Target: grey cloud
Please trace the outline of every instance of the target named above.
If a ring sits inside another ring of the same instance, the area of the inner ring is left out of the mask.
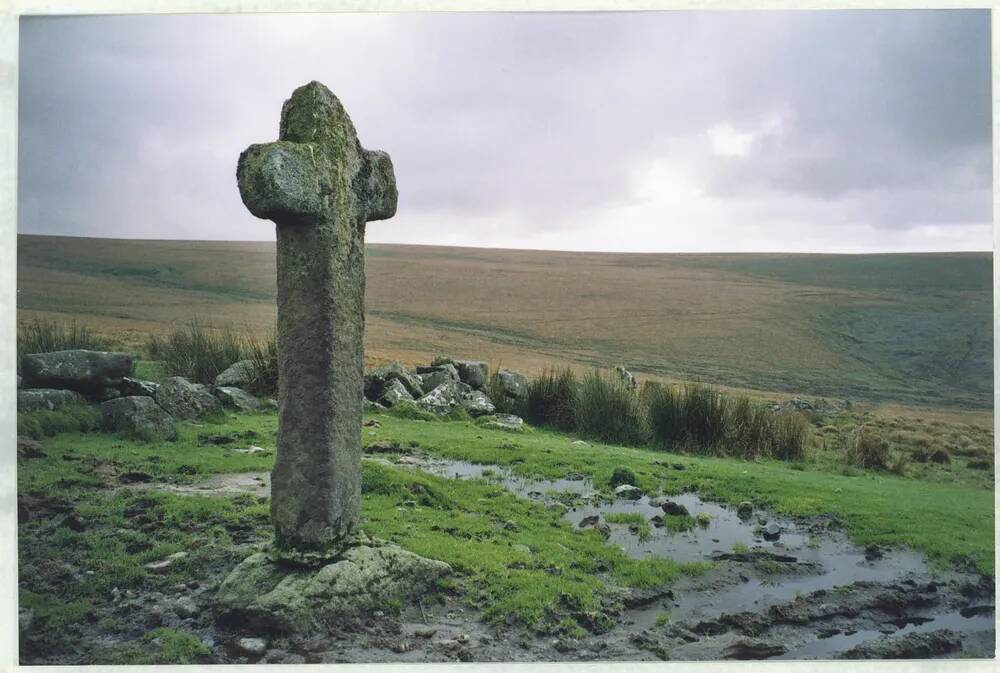
[[[688,12],[597,14],[456,14],[408,15],[43,17],[21,20],[19,231],[141,237],[267,238],[272,228],[248,215],[239,200],[233,175],[236,156],[249,143],[275,138],[280,104],[294,87],[311,79],[323,80],[344,100],[366,145],[392,153],[400,186],[399,226],[421,220],[426,243],[456,240],[449,227],[461,229],[461,242],[476,244],[478,234],[467,222],[501,213],[510,220],[508,245],[531,241],[532,231],[563,231],[569,248],[577,246],[573,233],[595,210],[630,203],[634,172],[661,157],[696,177],[714,199],[725,202],[786,196],[804,201],[816,226],[851,219],[883,230],[927,224],[989,223],[991,171],[989,15],[986,11],[844,12]],[[712,156],[704,133],[717,123],[752,132],[776,113],[785,114],[780,132],[761,136],[745,159]],[[389,241],[395,223],[378,228]]]

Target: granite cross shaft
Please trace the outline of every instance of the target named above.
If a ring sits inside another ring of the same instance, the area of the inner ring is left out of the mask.
[[[282,108],[279,141],[249,146],[239,157],[237,176],[243,202],[254,216],[275,221],[277,232],[277,337],[279,384],[279,413],[276,462],[272,475],[271,515],[275,528],[276,557],[318,563],[338,555],[359,533],[364,312],[364,238],[366,221],[391,218],[396,212],[397,192],[392,164],[387,153],[362,149],[350,118],[332,91],[316,81],[296,89]]]

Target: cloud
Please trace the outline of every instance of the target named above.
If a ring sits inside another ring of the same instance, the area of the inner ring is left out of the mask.
[[[827,249],[850,230],[852,249],[990,248],[992,170],[988,11],[675,12],[547,14],[204,15],[24,18],[21,31],[19,173],[19,231],[122,237],[254,239],[273,238],[273,224],[252,218],[240,202],[234,176],[236,157],[247,144],[275,139],[281,103],[297,85],[316,78],[343,99],[366,147],[388,149],[396,167],[401,202],[396,218],[369,227],[369,241],[580,249],[673,250],[692,249]]]

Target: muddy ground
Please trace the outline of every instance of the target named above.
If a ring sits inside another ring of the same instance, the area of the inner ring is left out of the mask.
[[[22,613],[21,663],[26,664],[103,663],[101,657],[120,640],[139,637],[157,627],[171,627],[192,633],[208,648],[198,659],[206,663],[282,663],[488,661],[789,659],[993,657],[995,637],[994,581],[969,569],[934,569],[919,555],[903,549],[857,548],[840,531],[837,519],[828,517],[790,519],[759,511],[741,519],[735,510],[688,493],[669,499],[695,516],[703,512],[702,525],[679,531],[659,526],[655,518],[663,511],[661,499],[610,500],[573,475],[557,481],[532,481],[513,477],[499,468],[444,460],[416,453],[405,455],[382,455],[368,458],[455,478],[486,477],[502,483],[520,496],[565,507],[565,517],[576,526],[600,525],[606,513],[639,513],[653,522],[651,531],[624,524],[604,524],[607,536],[636,558],[659,554],[681,561],[712,561],[711,570],[658,589],[635,590],[610,588],[603,608],[612,625],[596,624],[582,637],[542,636],[518,625],[487,625],[462,596],[443,593],[399,612],[371,615],[374,626],[312,638],[292,638],[244,630],[237,624],[218,624],[211,606],[215,589],[232,566],[231,560],[266,546],[269,530],[232,530],[233,549],[201,579],[159,591],[112,591],[87,619],[69,626],[78,645],[66,652],[32,636],[31,615]],[[178,485],[137,482],[120,488],[168,490],[179,493],[268,495],[268,474],[218,475],[194,484]],[[72,503],[19,497],[19,507],[36,517],[72,511]],[[111,617],[119,624],[112,638],[101,624]],[[573,604],[559,607],[573,616]],[[765,540],[766,524],[774,525]]]

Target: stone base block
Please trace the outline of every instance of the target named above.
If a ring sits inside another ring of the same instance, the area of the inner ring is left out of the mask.
[[[271,632],[294,634],[307,634],[367,622],[375,610],[383,610],[394,602],[415,598],[435,588],[437,581],[452,572],[448,564],[419,556],[394,545],[368,541],[369,543],[350,547],[336,560],[318,568],[288,565],[274,560],[265,552],[254,554],[238,565],[220,585],[216,599],[218,614],[224,621]]]

